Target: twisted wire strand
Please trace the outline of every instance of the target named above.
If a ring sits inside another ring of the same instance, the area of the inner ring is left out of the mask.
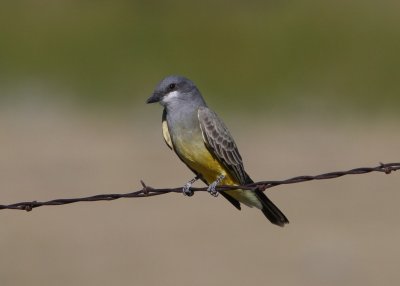
[[[56,206],[82,202],[110,201],[123,198],[137,198],[148,197],[172,193],[182,193],[182,187],[172,188],[153,188],[148,186],[141,180],[142,189],[133,192],[120,194],[101,194],[87,197],[60,199],[56,199],[42,202],[36,201],[21,202],[5,205],[0,205],[0,210],[8,209],[29,211],[42,206]],[[264,191],[267,189],[280,185],[292,184],[316,180],[321,180],[332,179],[348,175],[356,175],[374,172],[379,172],[389,174],[400,169],[400,163],[389,163],[385,164],[381,163],[375,167],[366,167],[356,168],[345,171],[339,171],[326,173],[313,176],[298,176],[284,180],[266,181],[261,181],[246,185],[230,186],[217,186],[216,190],[219,191],[236,190],[234,189],[258,190]],[[207,191],[207,187],[203,187],[201,188],[190,188],[194,192]]]

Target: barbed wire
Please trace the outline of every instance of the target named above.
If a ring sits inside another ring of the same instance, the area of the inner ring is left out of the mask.
[[[80,202],[110,201],[122,198],[138,198],[155,196],[170,193],[182,193],[182,187],[174,188],[158,188],[158,189],[147,186],[143,181],[141,181],[142,189],[134,192],[119,194],[103,194],[86,197],[77,198],[59,199],[41,202],[37,201],[22,202],[5,205],[0,205],[0,210],[9,209],[30,211],[37,207],[46,206],[54,206],[70,204]],[[266,181],[261,181],[246,185],[230,186],[217,186],[216,191],[225,191],[238,189],[253,190],[259,190],[264,191],[269,188],[281,185],[291,184],[315,180],[323,180],[336,178],[347,175],[353,175],[364,174],[374,172],[382,172],[386,174],[389,174],[400,169],[400,163],[388,163],[386,164],[380,163],[380,165],[375,167],[365,167],[357,168],[345,171],[330,172],[314,176],[299,176],[284,180]],[[207,191],[207,187],[199,188],[194,187],[190,189],[194,192]]]

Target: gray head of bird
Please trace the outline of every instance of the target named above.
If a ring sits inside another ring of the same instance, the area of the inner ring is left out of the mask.
[[[154,91],[152,95],[147,99],[146,103],[154,103],[158,102],[166,108],[179,105],[206,105],[199,91],[194,83],[190,80],[182,76],[173,75],[165,78],[159,82]]]

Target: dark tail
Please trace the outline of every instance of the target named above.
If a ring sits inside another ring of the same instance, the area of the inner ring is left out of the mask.
[[[284,225],[289,223],[288,219],[286,217],[280,210],[262,191],[256,189],[255,193],[260,201],[261,201],[262,205],[263,206],[262,211],[266,218],[273,224],[283,227]],[[246,182],[247,184],[252,183],[253,183],[252,179],[246,174],[247,175]]]
[[[257,196],[262,203],[263,206],[262,211],[263,213],[270,222],[276,225],[283,227],[284,225],[289,223],[288,219],[286,217],[279,209],[262,191],[258,190],[255,191],[255,192]]]

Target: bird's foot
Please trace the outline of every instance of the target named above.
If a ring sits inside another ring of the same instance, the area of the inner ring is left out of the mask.
[[[198,177],[196,177],[192,179],[183,186],[182,191],[185,196],[193,196],[194,192],[191,190],[192,184],[198,180]]]
[[[220,175],[215,181],[208,186],[207,190],[212,196],[216,197],[220,194],[219,193],[216,189],[216,188],[225,177],[225,175]]]
[[[189,182],[187,183],[183,186],[182,191],[185,196],[193,196],[194,192],[191,189],[192,183]]]

